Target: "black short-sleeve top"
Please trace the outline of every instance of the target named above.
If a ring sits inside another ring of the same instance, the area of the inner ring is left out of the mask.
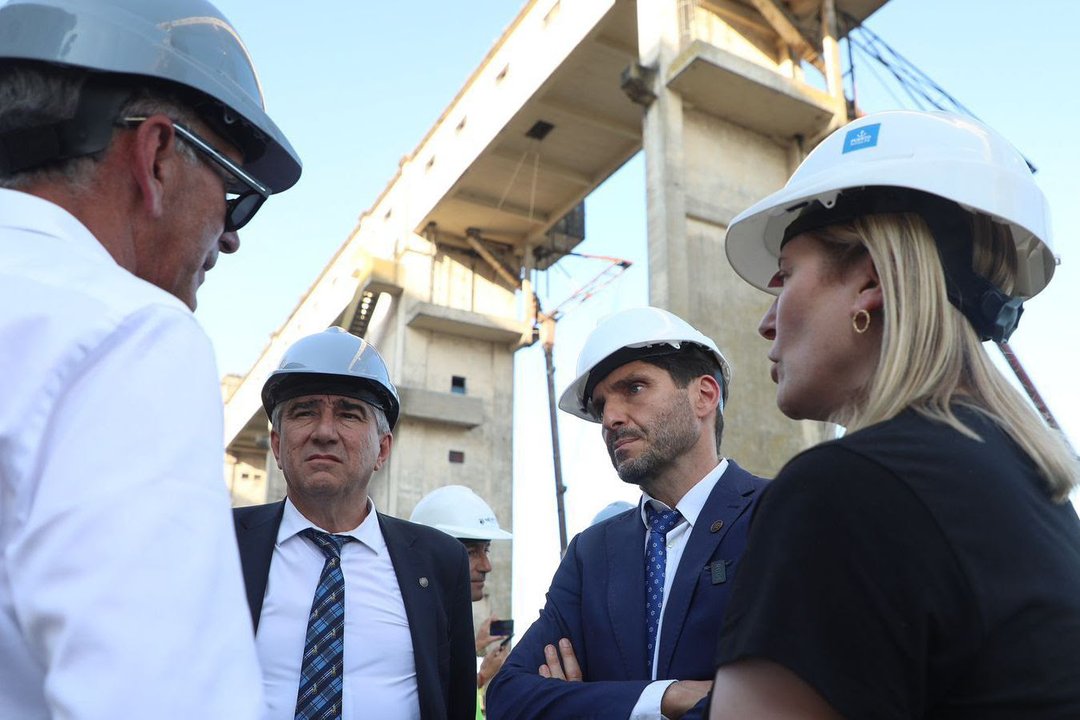
[[[957,409],[957,414],[982,437],[978,441],[913,411],[801,453],[784,468],[760,501],[726,617],[718,651],[718,664],[760,657],[784,665],[813,687],[847,718],[1080,718],[1080,522],[1071,504],[1053,503],[1033,464],[993,422],[973,410]]]

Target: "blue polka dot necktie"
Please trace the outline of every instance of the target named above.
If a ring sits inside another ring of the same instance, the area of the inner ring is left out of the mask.
[[[342,711],[342,685],[344,633],[344,579],[340,564],[341,547],[353,537],[327,534],[310,527],[299,533],[320,548],[326,558],[311,606],[301,669],[295,715],[295,720],[340,720]]]
[[[682,516],[678,511],[672,509],[657,511],[651,503],[646,503],[646,512],[649,528],[646,550],[646,609],[648,675],[652,677],[653,660],[659,625],[662,612],[666,563],[666,535],[681,522]]]

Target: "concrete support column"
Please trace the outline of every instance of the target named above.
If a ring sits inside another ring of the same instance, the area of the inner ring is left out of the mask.
[[[680,0],[637,0],[640,63],[656,71],[655,100],[645,112],[643,130],[647,184],[650,302],[673,311],[715,339],[734,368],[722,452],[754,472],[772,476],[791,456],[830,433],[823,423],[795,423],[778,412],[766,354],[770,344],[757,334],[757,325],[773,299],[740,279],[729,266],[724,249],[725,230],[735,214],[784,184],[801,152],[798,140],[763,134],[691,103],[669,84],[671,68],[685,61],[681,54],[694,51],[685,40],[720,34],[692,25],[696,22],[720,23],[716,17],[685,16],[680,27]],[[778,76],[791,74],[789,58],[776,56],[774,68]],[[738,103],[745,98],[729,97],[724,102]]]
[[[643,147],[645,154],[649,256],[650,302],[684,317],[689,311],[689,289],[684,281],[689,271],[686,237],[686,214],[683,181],[685,174],[683,163],[683,109],[680,95],[667,89],[665,71],[679,50],[687,18],[684,13],[680,23],[681,0],[639,0],[637,4],[640,65],[657,70],[655,89],[656,99],[646,111],[643,122]],[[652,238],[664,238],[664,242],[654,242]]]
[[[821,17],[822,41],[822,47],[825,65],[825,77],[829,93],[837,103],[836,117],[833,126],[838,127],[847,122],[847,108],[843,85],[843,74],[838,37],[839,37],[835,4],[835,0],[822,0]]]

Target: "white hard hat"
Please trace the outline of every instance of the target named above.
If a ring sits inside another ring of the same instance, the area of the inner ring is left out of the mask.
[[[379,408],[385,413],[389,426],[393,429],[399,416],[400,402],[396,388],[390,380],[385,363],[373,345],[335,325],[322,332],[302,338],[287,349],[278,368],[265,381],[261,395],[265,411],[270,417],[276,405],[285,400],[309,394],[334,394],[357,398]]]
[[[1019,264],[1014,294],[1025,299],[1044,289],[1053,274],[1056,262],[1052,249],[1048,204],[1022,155],[999,134],[975,120],[943,112],[889,111],[862,117],[832,133],[802,162],[785,186],[733,218],[725,240],[727,256],[735,271],[752,285],[772,293],[768,282],[775,275],[780,248],[790,224],[815,204],[832,209],[843,192],[868,188],[899,188],[918,191],[954,202],[969,212],[979,212],[1008,227],[1017,250]]]
[[[301,175],[301,163],[294,149],[265,111],[262,93],[251,59],[238,33],[216,7],[206,0],[9,0],[0,6],[0,61],[29,60],[81,68],[94,73],[101,80],[131,87],[139,83],[130,76],[167,83],[173,87],[197,92],[201,100],[196,111],[222,135],[238,144],[244,154],[243,168],[276,193],[290,188]],[[107,145],[116,117],[95,117],[92,112],[86,120],[100,120],[91,127],[59,125],[51,136],[55,141],[52,155],[59,158],[74,157],[99,151]]]
[[[720,413],[722,411],[730,380],[729,365],[714,341],[674,314],[656,307],[638,307],[617,312],[602,320],[587,338],[577,362],[577,377],[564,391],[559,402],[559,409],[594,423],[601,420],[589,409],[591,389],[613,370],[622,365],[637,360],[671,354],[678,351],[685,343],[699,346],[711,353],[719,364],[723,380]]]
[[[499,524],[492,509],[482,498],[469,488],[461,485],[447,485],[430,492],[421,499],[410,516],[410,521],[433,527],[461,540],[503,540],[512,538],[512,534],[500,528]]]

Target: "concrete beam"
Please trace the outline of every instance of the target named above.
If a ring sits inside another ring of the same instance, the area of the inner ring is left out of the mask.
[[[401,402],[401,415],[405,417],[424,421],[441,423],[460,427],[471,428],[479,426],[484,420],[483,401],[479,398],[412,387],[404,387],[398,386]]]
[[[825,65],[818,51],[802,33],[784,8],[775,0],[751,0],[752,4],[781,38],[824,73]]]
[[[527,208],[500,200],[489,195],[473,191],[459,190],[450,195],[453,199],[470,204],[489,209],[520,219],[524,219],[542,226],[547,226],[551,216],[545,212]]]
[[[574,170],[558,164],[553,163],[549,160],[544,160],[539,167],[539,173],[546,176],[550,176],[577,186],[592,188],[596,185],[593,178]],[[498,148],[490,153],[491,157],[517,165],[522,159],[521,154],[502,148]]]
[[[592,38],[592,43],[596,46],[604,50],[612,53],[629,61],[636,61],[638,57],[637,47],[633,44],[621,38],[615,38],[602,35],[598,35]]]
[[[430,330],[452,335],[508,345],[517,341],[522,336],[522,323],[512,319],[422,302],[417,302],[407,314],[406,325],[412,328]]]
[[[678,91],[685,101],[716,116],[762,133],[788,138],[796,136],[811,137],[830,125],[837,111],[836,99],[826,93],[807,84],[798,82],[714,45],[695,39],[670,64],[667,73],[669,87]]]
[[[604,116],[592,111],[587,111],[570,105],[564,102],[548,98],[542,98],[538,103],[543,107],[562,114],[579,123],[596,128],[627,139],[631,139],[640,142],[642,132],[639,126],[630,126],[618,120]]]

